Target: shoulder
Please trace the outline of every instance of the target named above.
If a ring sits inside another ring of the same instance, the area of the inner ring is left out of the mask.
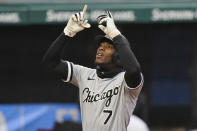
[[[125,71],[119,73],[114,77],[120,79],[123,81],[124,79]]]
[[[72,67],[73,67],[73,71],[81,74],[82,75],[92,74],[92,73],[96,72],[96,69],[91,68],[77,64],[71,63]]]
[[[85,71],[91,71],[96,70],[82,65],[73,63],[74,62],[69,62],[72,67],[78,69]]]

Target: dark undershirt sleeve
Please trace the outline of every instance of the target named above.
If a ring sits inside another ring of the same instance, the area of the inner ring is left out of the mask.
[[[67,80],[69,76],[68,75],[68,70],[70,66],[68,65],[72,65],[70,63],[65,61],[61,60],[61,54],[63,50],[69,43],[69,41],[73,38],[71,38],[67,36],[63,33],[61,33],[59,37],[54,41],[48,49],[43,58],[43,62],[50,68],[55,71],[58,76],[59,77],[64,79]],[[69,79],[71,79],[70,77]]]
[[[140,66],[140,65],[135,56],[130,47],[130,45],[127,39],[122,35],[119,35],[114,38],[113,39],[114,44],[118,53],[119,59],[121,65],[124,69],[126,71],[125,76],[125,80],[127,84],[130,88],[136,88],[140,83],[142,79],[141,75]]]

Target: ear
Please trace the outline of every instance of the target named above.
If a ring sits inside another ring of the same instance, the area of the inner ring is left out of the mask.
[[[112,62],[116,64],[116,63],[118,59],[118,54],[115,52],[112,56]]]
[[[112,62],[117,65],[120,66],[121,65],[120,62],[119,56],[117,52],[115,52],[112,57]]]

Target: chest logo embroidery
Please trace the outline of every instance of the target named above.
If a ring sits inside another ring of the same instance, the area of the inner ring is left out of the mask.
[[[120,91],[120,87],[116,87],[107,91],[100,93],[102,94],[97,94],[89,89],[87,86],[86,89],[85,87],[82,93],[84,99],[85,98],[83,101],[83,103],[88,102],[96,102],[101,101],[107,99],[106,103],[105,104],[107,108],[109,105],[110,105],[112,97],[118,95],[119,91]]]

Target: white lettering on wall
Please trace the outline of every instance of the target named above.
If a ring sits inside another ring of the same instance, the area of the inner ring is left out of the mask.
[[[152,20],[155,21],[162,21],[177,20],[193,20],[196,16],[197,15],[195,11],[189,10],[167,10],[153,9],[152,12]]]
[[[16,23],[20,22],[20,18],[18,13],[14,12],[13,13],[7,12],[5,13],[0,13],[0,22],[7,23]]]

